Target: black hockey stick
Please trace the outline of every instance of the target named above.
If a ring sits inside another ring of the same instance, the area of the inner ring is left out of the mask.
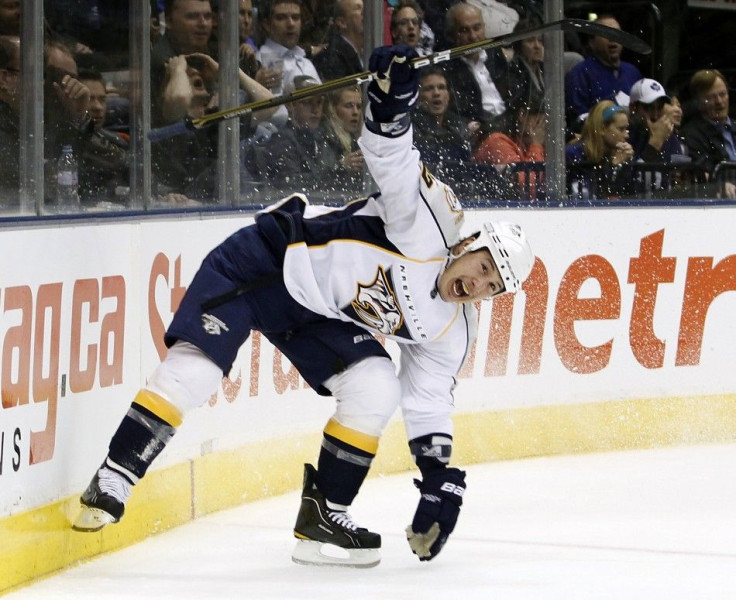
[[[414,58],[410,64],[417,69],[430,65],[445,62],[484,49],[489,49],[510,44],[520,40],[550,32],[560,31],[602,36],[640,54],[651,54],[651,47],[638,37],[620,30],[593,22],[580,19],[563,19],[534,28],[472,43],[443,51],[427,56]],[[339,89],[372,81],[376,74],[366,71],[333,80],[276,97],[265,100],[247,103],[239,106],[211,113],[202,117],[182,120],[173,124],[149,131],[148,136],[153,143],[194,131],[225,120],[247,115],[259,110],[266,109]]]

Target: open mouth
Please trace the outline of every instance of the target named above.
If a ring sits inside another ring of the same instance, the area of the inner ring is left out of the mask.
[[[469,296],[470,294],[469,290],[466,284],[460,279],[456,279],[453,285],[453,293],[456,297],[460,298],[464,298]]]

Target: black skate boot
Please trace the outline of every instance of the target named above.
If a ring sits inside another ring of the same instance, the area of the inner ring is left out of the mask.
[[[81,511],[72,526],[74,530],[82,532],[97,532],[110,523],[117,523],[123,516],[125,506],[124,502],[116,496],[114,488],[122,486],[122,491],[128,492],[116,494],[126,499],[130,489],[125,490],[126,482],[121,482],[117,486],[103,485],[102,488],[110,491],[102,491],[100,483],[101,472],[104,468],[108,472],[103,474],[104,480],[109,478],[104,476],[109,474],[111,479],[123,477],[102,466],[96,473],[89,485],[80,498]]]
[[[301,505],[294,530],[294,534],[298,541],[292,554],[292,560],[298,564],[344,566],[366,568],[376,566],[380,561],[381,538],[379,534],[357,527],[348,513],[329,508],[323,495],[316,487],[316,470],[311,464],[305,464],[304,483]]]

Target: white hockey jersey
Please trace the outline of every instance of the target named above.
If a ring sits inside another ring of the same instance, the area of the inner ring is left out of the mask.
[[[402,410],[410,439],[433,432],[450,432],[455,377],[463,363],[475,338],[477,326],[477,310],[473,305],[446,303],[436,291],[437,279],[451,247],[459,242],[463,216],[462,208],[451,189],[433,177],[421,162],[419,152],[413,147],[411,130],[397,138],[382,137],[364,129],[359,142],[366,162],[381,191],[375,196],[353,202],[339,209],[309,205],[303,196],[290,197],[263,212],[277,210],[297,201],[303,203],[301,220],[297,224],[296,240],[287,247],[283,271],[287,290],[300,304],[321,315],[354,323],[374,334],[379,334],[400,344],[401,352],[399,377],[402,385]]]

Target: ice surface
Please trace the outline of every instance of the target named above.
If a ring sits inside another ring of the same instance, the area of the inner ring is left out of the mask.
[[[468,488],[458,526],[439,558],[422,564],[409,551],[403,531],[413,512],[418,496],[410,474],[368,479],[352,511],[356,522],[383,534],[382,564],[369,570],[299,566],[291,563],[292,527],[299,501],[297,492],[212,515],[112,554],[106,555],[6,596],[7,600],[80,599],[252,599],[349,600],[384,598],[492,600],[638,600],[722,600],[736,597],[736,444],[529,459],[468,467]]]

